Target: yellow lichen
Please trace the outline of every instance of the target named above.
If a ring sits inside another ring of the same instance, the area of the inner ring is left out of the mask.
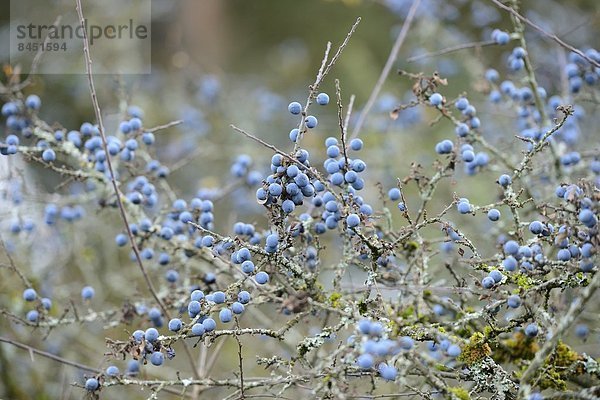
[[[552,388],[560,390],[566,390],[566,381],[572,376],[584,373],[583,368],[573,368],[576,362],[583,359],[578,353],[574,351],[567,345],[559,341],[553,353],[545,359],[545,366],[539,384],[541,388]]]
[[[461,387],[449,387],[448,390],[452,395],[453,399],[465,400],[469,400],[471,399],[469,394],[467,390]]]
[[[494,359],[498,362],[503,362],[517,360],[528,360],[533,359],[536,353],[539,349],[539,346],[535,340],[531,338],[529,338],[521,332],[516,332],[512,337],[501,342],[501,346],[494,353]]]
[[[333,308],[339,308],[340,306],[340,300],[342,297],[341,293],[337,292],[333,292],[329,297],[329,301]]]
[[[484,336],[481,332],[476,332],[471,336],[468,344],[461,349],[461,353],[458,360],[464,362],[469,365],[473,364],[477,362],[490,355],[491,355],[492,351]]]

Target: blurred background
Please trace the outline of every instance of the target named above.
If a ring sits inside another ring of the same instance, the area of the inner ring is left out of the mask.
[[[314,80],[328,40],[336,48],[358,16],[363,18],[348,47],[320,89],[335,99],[334,78],[340,80],[345,105],[352,94],[356,96],[354,119],[371,92],[412,2],[408,0],[282,0],[276,1],[152,0],[152,74],[95,77],[107,132],[116,131],[129,106],[143,108],[145,126],[155,126],[182,119],[182,124],[157,133],[156,158],[173,170],[169,181],[179,197],[190,198],[201,188],[207,193],[227,187],[232,162],[242,153],[253,157],[252,169],[267,173],[272,152],[232,131],[232,123],[285,150],[292,150],[288,132],[297,125],[297,119],[286,111],[289,101],[305,102],[309,86]],[[423,0],[394,69],[430,74],[437,71],[450,82],[442,93],[450,99],[464,92],[477,107],[484,134],[501,148],[507,148],[516,131],[513,111],[488,104],[489,87],[483,77],[486,68],[497,68],[502,80],[511,78],[505,60],[513,45],[469,49],[441,56],[424,57],[410,63],[410,58],[464,43],[489,40],[492,29],[510,30],[510,18],[488,0]],[[2,234],[9,247],[27,255],[17,261],[45,292],[63,300],[78,294],[84,282],[97,288],[98,307],[122,304],[125,299],[136,300],[130,289],[142,283],[124,251],[116,251],[113,237],[121,231],[118,215],[89,205],[86,219],[60,228],[61,235],[44,228],[35,239]],[[364,197],[373,204],[379,204],[376,182],[392,188],[414,160],[429,169],[436,156],[432,147],[440,140],[454,137],[453,127],[446,122],[429,127],[435,115],[424,109],[408,109],[395,121],[388,115],[397,104],[410,101],[412,81],[391,73],[360,135],[366,146],[360,157],[368,163],[369,184]],[[32,362],[22,350],[0,344],[0,398],[11,392],[15,398],[57,399],[80,398],[82,392],[72,388],[73,370],[37,357]],[[521,2],[525,15],[579,49],[598,45],[600,13],[597,0],[532,0]],[[25,92],[38,94],[43,102],[40,117],[70,130],[94,119],[86,75],[40,75]],[[127,337],[122,328],[103,330],[100,323],[58,329],[46,338],[32,336],[33,345],[97,367],[106,367],[104,337]],[[568,57],[564,50],[528,29],[529,47],[539,81],[549,94],[569,99],[562,73]],[[27,178],[21,190],[24,200],[18,212],[5,198],[0,208],[0,225],[6,225],[23,210],[40,215],[45,204],[56,199],[61,177],[44,169],[27,167]],[[236,220],[265,222],[254,199],[255,188],[244,187],[219,200],[215,213],[217,230],[228,232]],[[324,139],[338,134],[336,108],[332,102],[328,107],[312,106],[320,124],[302,141],[317,166],[325,159]],[[491,203],[498,190],[495,180],[500,171],[491,167],[458,194],[477,204]],[[22,289],[11,288],[7,270],[0,273],[0,304],[14,310]],[[228,376],[236,348],[227,345],[216,365],[215,376]],[[30,337],[29,330],[0,318],[0,332],[8,337]],[[9,20],[8,1],[0,1],[0,37],[6,38]],[[101,398],[139,398],[139,389],[107,391]],[[578,127],[579,134],[588,141],[598,137],[589,119]],[[439,198],[451,200],[456,181],[448,181],[439,188]],[[267,357],[271,350],[262,348],[260,339],[248,347]],[[465,228],[485,232],[492,226],[480,220],[482,226]],[[597,104],[586,103],[581,111],[597,112]],[[598,354],[596,341],[581,348]],[[2,40],[2,62],[6,63],[7,43]],[[432,213],[444,206],[445,202],[431,204]],[[495,243],[480,243],[491,250]],[[458,217],[456,221],[466,223],[467,217]],[[10,168],[2,165],[5,178]],[[114,280],[115,272],[123,279]]]

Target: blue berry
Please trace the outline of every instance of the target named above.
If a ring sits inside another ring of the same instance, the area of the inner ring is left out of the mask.
[[[495,209],[490,209],[487,214],[489,220],[493,221],[497,221],[499,220],[501,215],[499,210]]]
[[[269,276],[266,272],[262,271],[255,276],[255,278],[256,282],[261,285],[266,284],[269,280]]]
[[[302,107],[300,103],[298,102],[293,102],[288,105],[288,110],[291,114],[296,115],[300,114],[302,111]]]
[[[442,104],[443,98],[441,94],[437,93],[433,93],[430,97],[429,100],[430,104],[437,107],[438,106],[439,106]]]
[[[456,126],[455,131],[456,135],[459,137],[465,137],[467,136],[470,129],[468,125],[464,123],[460,123]]]
[[[363,142],[362,140],[358,138],[355,138],[351,140],[350,144],[350,148],[355,151],[358,151],[362,149],[363,147]]]
[[[214,238],[212,236],[208,235],[203,237],[201,243],[203,248],[204,247],[212,247],[214,242]]]
[[[41,101],[38,95],[33,94],[31,95],[30,95],[26,98],[25,103],[26,107],[33,110],[37,110],[40,109],[41,105]]]
[[[286,200],[284,200],[282,204],[282,209],[284,213],[288,214],[293,212],[295,208],[295,205],[293,201],[288,199]]]
[[[211,318],[206,318],[202,323],[203,326],[206,332],[210,332],[216,329],[216,322]]]
[[[329,95],[328,95],[325,93],[319,93],[316,98],[316,101],[318,104],[323,106],[328,104],[330,99],[329,100]]]
[[[85,385],[85,389],[92,392],[97,390],[99,387],[99,382],[97,379],[93,378],[90,378],[86,380]]]
[[[520,247],[518,243],[514,240],[510,240],[505,243],[503,247],[504,251],[508,254],[515,255],[518,253]]]
[[[291,165],[287,167],[286,171],[286,175],[291,178],[295,178],[300,172],[299,168],[295,165]]]
[[[191,316],[189,317],[194,317],[200,313],[201,309],[201,305],[198,300],[193,300],[189,303],[188,304],[188,314]]]
[[[467,214],[471,212],[471,205],[466,201],[460,201],[457,205],[457,209],[460,214]]]
[[[211,284],[216,282],[216,276],[214,273],[210,272],[209,272],[204,275],[203,280],[206,284]]]
[[[153,133],[149,132],[147,132],[142,135],[142,139],[143,143],[149,146],[149,145],[153,145],[155,141],[155,137]]]
[[[205,328],[203,324],[201,323],[196,323],[192,326],[191,331],[192,335],[197,336],[202,336],[205,332]]]
[[[172,269],[166,271],[165,276],[166,280],[171,283],[176,283],[179,278],[179,273],[176,271]]]
[[[569,261],[571,258],[571,252],[567,249],[560,249],[557,254],[557,259],[561,261]]]
[[[486,276],[482,281],[482,285],[485,289],[489,289],[493,287],[495,284],[495,280],[490,276]]]
[[[173,332],[178,332],[182,327],[182,322],[180,319],[176,318],[172,319],[171,319],[168,324],[168,329]]]
[[[251,298],[251,297],[248,291],[240,291],[238,294],[238,301],[243,304],[248,304]]]
[[[356,214],[349,214],[346,219],[347,226],[350,228],[352,228],[357,227],[360,223],[360,217]]]
[[[135,117],[129,120],[129,124],[132,130],[134,131],[138,131],[142,126],[142,122],[140,118]]]
[[[300,132],[299,129],[295,128],[291,130],[289,134],[289,139],[294,143],[298,141]]]
[[[517,295],[512,295],[508,297],[507,302],[508,307],[513,308],[518,308],[521,304],[521,298]]]
[[[542,222],[538,221],[534,221],[530,223],[529,228],[530,232],[536,235],[538,235],[542,233],[544,229],[544,226]]]
[[[140,363],[136,360],[130,360],[127,365],[127,367],[126,371],[127,375],[132,375],[130,376],[136,375],[139,371],[140,367]]]
[[[153,352],[150,358],[150,361],[152,365],[156,366],[160,366],[163,364],[164,360],[164,356],[162,352],[158,351],[154,352]]]
[[[47,298],[42,298],[41,301],[42,307],[47,310],[50,310],[51,306],[52,308],[52,303],[51,299]]]
[[[200,290],[195,290],[193,291],[192,292],[190,296],[191,300],[191,301],[195,301],[199,302],[200,300],[204,298],[204,293]]]
[[[395,201],[399,200],[401,197],[401,193],[400,189],[396,188],[391,188],[388,192],[388,198],[389,196],[390,200]]]
[[[85,286],[81,291],[81,295],[84,300],[88,300],[94,297],[95,293],[95,291],[93,287],[89,286]]]
[[[585,339],[589,334],[589,329],[588,325],[584,324],[577,324],[575,328],[575,334],[580,338]]]
[[[120,373],[119,368],[115,366],[111,365],[106,370],[106,375],[112,377],[118,376]]]
[[[148,311],[148,315],[151,320],[156,320],[161,318],[161,313],[159,309],[155,307],[153,307]]]
[[[461,348],[457,345],[453,344],[448,347],[447,352],[448,356],[454,358],[458,357],[461,353]]]
[[[243,304],[239,302],[234,302],[231,307],[231,311],[232,310],[234,314],[238,314],[238,315],[243,313],[245,308]]]
[[[29,302],[33,301],[37,298],[37,294],[35,290],[32,288],[28,288],[24,290],[22,296],[24,300]]]
[[[503,174],[499,177],[498,182],[502,187],[507,187],[512,184],[512,179],[510,176],[506,174]]]
[[[467,98],[461,97],[456,101],[455,105],[458,110],[463,111],[469,106],[469,102]]]
[[[366,319],[363,319],[358,322],[358,328],[361,333],[366,335],[370,333],[371,327],[371,323],[370,321]]]
[[[314,128],[318,125],[318,121],[317,118],[311,115],[307,117],[306,117],[305,121],[306,127],[310,129]]]
[[[119,126],[120,131],[125,134],[131,132],[132,128],[129,122],[127,121],[122,121]]]
[[[534,337],[538,335],[539,330],[538,326],[534,323],[530,323],[532,324],[527,325],[525,329],[525,335],[529,337]]]
[[[380,336],[383,334],[384,328],[382,324],[378,322],[372,322],[369,329],[370,334],[374,336]]]
[[[249,260],[245,261],[244,261],[241,266],[242,271],[246,274],[251,274],[254,272],[255,268],[255,266],[253,262]]]
[[[447,139],[436,144],[435,149],[436,153],[441,154],[449,154],[453,152],[454,146],[453,142]]]
[[[589,209],[583,209],[579,212],[578,217],[578,218],[583,224],[593,221],[594,217],[594,213]]]
[[[53,149],[45,149],[42,153],[42,157],[43,161],[48,162],[52,162],[56,160],[56,155]]]
[[[466,150],[461,152],[461,156],[462,160],[466,162],[470,162],[474,160],[475,159],[475,155],[473,151],[471,150]]]
[[[157,340],[159,336],[157,329],[153,328],[148,328],[145,332],[144,337],[146,341],[151,343]]]
[[[492,83],[498,82],[499,78],[499,74],[497,70],[493,69],[489,69],[485,71],[485,79],[489,81],[490,82],[494,82]]]
[[[39,317],[39,312],[36,310],[32,310],[27,313],[26,318],[29,321],[33,323],[37,322],[37,321]]]
[[[505,45],[509,43],[510,37],[508,33],[497,29],[495,29],[492,33],[491,37],[493,41],[500,45]]]
[[[138,148],[138,144],[136,140],[132,138],[132,139],[127,140],[125,143],[125,147],[130,151],[134,151]]]
[[[398,372],[396,368],[392,366],[383,363],[379,365],[378,370],[381,377],[386,380],[391,381],[395,380]]]
[[[328,157],[331,158],[335,158],[339,156],[340,154],[340,150],[338,146],[337,145],[333,145],[328,147],[326,152]]]
[[[220,291],[217,291],[212,294],[213,296],[213,301],[217,304],[221,304],[225,302],[226,300],[226,296],[224,292]]]
[[[502,273],[500,271],[496,270],[492,270],[489,275],[494,281],[495,283],[499,283],[502,281],[503,277]]]
[[[277,183],[271,183],[269,186],[269,193],[273,196],[279,196],[281,195],[283,190],[281,185]]]
[[[269,247],[277,247],[279,240],[279,236],[275,233],[271,233],[273,234],[269,234],[266,238],[266,246]]]
[[[362,369],[368,369],[372,368],[374,363],[374,359],[372,355],[365,353],[366,354],[361,354],[357,359],[357,365]]]
[[[510,61],[510,68],[514,71],[519,71],[523,69],[525,65],[523,59],[519,58],[515,58]]]
[[[219,313],[219,318],[222,323],[227,323],[231,321],[233,317],[232,312],[229,308],[223,308]]]
[[[132,336],[136,343],[141,343],[143,338],[144,338],[145,333],[141,330],[137,330],[133,332]]]

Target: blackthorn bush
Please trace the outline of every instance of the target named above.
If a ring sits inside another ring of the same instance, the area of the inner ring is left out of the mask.
[[[192,119],[200,131],[204,115],[164,124],[122,98],[118,121],[104,124],[103,104],[98,100],[87,39],[84,56],[94,112],[86,121],[67,128],[43,112],[53,95],[37,96],[15,70],[1,85],[3,133],[0,149],[5,180],[0,188],[7,210],[2,219],[0,395],[9,398],[58,398],[58,385],[43,383],[41,392],[20,378],[53,382],[62,377],[44,362],[59,363],[79,372],[68,376],[83,394],[92,398],[282,398],[588,399],[600,398],[598,335],[600,152],[597,135],[600,55],[594,48],[574,48],[519,8],[519,1],[447,2],[382,1],[403,22],[387,63],[368,100],[344,93],[344,82],[331,77],[359,32],[359,18],[338,46],[328,43],[314,82],[309,85],[306,102],[255,93],[265,109],[257,118],[262,129],[271,122],[260,118],[290,118],[275,143],[232,124],[229,129],[237,142],[218,154],[230,161],[229,169],[210,177],[203,169],[194,172],[204,184],[191,195],[188,186],[177,187],[177,173],[189,160],[167,165],[169,146],[162,134]],[[485,39],[416,56],[397,75],[390,72],[418,19],[450,22],[462,16],[467,3],[472,5],[473,22]],[[422,61],[470,50],[498,55],[499,64],[472,57],[464,63],[476,84],[453,83],[453,66]],[[199,85],[199,100],[208,113],[224,94],[218,77],[209,75]],[[52,191],[29,184],[42,175],[58,182]],[[267,152],[258,157],[243,153],[242,140]],[[386,80],[393,91],[408,84],[408,94],[380,93]],[[564,65],[558,65],[549,51],[561,53]],[[62,266],[75,262],[75,274]]]

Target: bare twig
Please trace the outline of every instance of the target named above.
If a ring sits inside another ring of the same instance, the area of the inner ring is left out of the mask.
[[[408,58],[407,62],[411,63],[422,59],[439,56],[462,50],[473,48],[478,48],[496,45],[496,41],[489,40],[487,41],[483,41],[466,43],[453,46],[442,49],[438,51],[427,53],[422,54]]]
[[[489,0],[497,6],[502,9],[512,14],[516,18],[530,26],[534,29],[539,32],[543,35],[551,39],[561,46],[572,52],[577,54],[596,67],[600,67],[600,63],[588,57],[585,53],[578,49],[570,45],[562,40],[554,34],[546,31],[538,25],[533,22],[519,13],[513,8],[500,2],[499,0]]]
[[[23,343],[1,336],[0,337],[0,342],[7,343],[19,348],[29,351],[30,353],[37,354],[43,357],[56,361],[60,362],[61,364],[68,365],[74,367],[97,374],[101,372],[101,371],[95,368],[82,364],[72,361],[66,359],[56,355],[40,350]]]
[[[89,87],[99,132],[102,139],[102,143],[106,156],[106,161],[110,176],[110,180],[114,190],[119,211],[129,238],[130,244],[136,258],[137,263],[142,273],[151,294],[167,318],[169,314],[168,310],[158,296],[156,291],[143,264],[136,242],[130,227],[123,203],[122,194],[118,186],[113,167],[110,154],[107,147],[107,141],[101,112],[94,83],[92,66],[92,62],[87,34],[85,27],[85,21],[81,4],[81,0],[76,0],[76,7],[81,26],[82,26],[85,61]]]
[[[360,113],[351,135],[351,139],[358,136],[367,116],[375,102],[378,95],[390,72],[405,39],[420,3],[420,0],[414,0],[406,19],[388,57],[387,61],[369,98],[365,106]]]

